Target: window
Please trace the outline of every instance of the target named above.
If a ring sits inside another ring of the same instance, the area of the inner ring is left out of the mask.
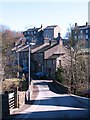
[[[75,34],[77,34],[77,31],[75,31]]]
[[[83,35],[81,35],[81,39],[83,39]]]
[[[36,34],[36,31],[34,31],[34,34]]]
[[[33,31],[31,31],[31,35],[33,35]]]
[[[29,37],[29,36],[27,36],[26,38],[28,41]]]
[[[88,39],[88,35],[86,35],[86,39]]]
[[[80,35],[79,34],[78,39],[80,39]]]
[[[61,60],[59,60],[59,66],[61,66]]]
[[[74,37],[75,41],[77,38],[76,34]]]
[[[41,57],[39,52],[38,55],[38,60],[41,61]]]
[[[81,29],[80,33],[84,32],[82,31]]]
[[[47,64],[47,59],[46,61],[46,66]]]
[[[26,32],[23,32],[24,35],[26,35]]]
[[[28,30],[27,34],[29,35],[30,33]]]
[[[52,65],[54,65],[54,60],[52,58]]]
[[[88,30],[86,30],[86,33],[88,33]]]

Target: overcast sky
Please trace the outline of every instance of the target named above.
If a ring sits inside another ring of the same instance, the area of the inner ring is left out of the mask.
[[[88,20],[88,3],[87,1],[82,2],[78,1],[80,2],[26,2],[22,1],[24,2],[4,2],[0,3],[0,9],[1,13],[0,18],[0,24],[3,24],[9,26],[11,30],[19,31],[23,31],[30,27],[40,27],[42,23],[44,28],[45,26],[50,25],[59,25],[61,29],[61,33],[62,37],[64,37],[68,27],[69,27],[69,24],[73,24],[78,23],[78,25],[85,25]]]

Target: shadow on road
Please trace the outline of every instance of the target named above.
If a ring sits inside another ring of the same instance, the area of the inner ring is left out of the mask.
[[[89,120],[90,114],[88,110],[88,105],[86,105],[82,103],[79,104],[79,101],[75,100],[76,99],[72,97],[67,94],[67,92],[65,92],[62,90],[58,91],[58,89],[54,86],[53,82],[49,81],[45,82],[40,82],[34,83],[35,86],[40,85],[46,87],[44,86],[48,85],[50,91],[56,94],[60,94],[60,96],[58,95],[57,97],[53,96],[50,96],[46,95],[43,99],[35,100],[34,99],[29,102],[26,102],[26,105],[37,105],[37,103],[39,103],[38,106],[40,107],[44,107],[42,108],[46,107],[50,109],[46,110],[48,109],[45,110],[43,108],[40,112],[39,108],[37,111],[29,112],[21,114],[18,114],[10,115],[9,118],[4,119],[7,120],[51,120],[49,119],[54,120]],[[38,94],[39,91],[36,89],[35,88],[33,94]],[[43,90],[39,92],[46,92],[49,90],[45,89],[41,89]],[[52,109],[52,107],[62,107],[61,108],[61,111],[60,108],[58,109]],[[84,98],[79,98],[82,99]]]
[[[89,116],[90,117],[87,113],[87,115],[82,113],[84,112],[82,111],[86,111],[84,110],[55,110],[51,111],[42,111],[32,112],[31,114],[30,112],[22,114],[11,115],[11,116],[5,119],[6,120],[89,120]],[[70,113],[70,117],[69,115]],[[30,114],[30,117],[29,115]]]
[[[46,106],[50,108],[54,106],[57,107],[55,106],[59,107],[60,105],[61,109],[62,110],[54,110],[50,109],[52,110],[49,109],[48,111],[43,109],[42,111],[37,110],[39,111],[37,111],[29,112],[21,114],[12,115],[8,118],[4,120],[38,120],[43,119],[48,120],[52,119],[50,120],[89,120],[90,115],[86,105],[80,103],[79,105],[78,102],[74,100],[74,104],[72,103],[71,102],[72,97],[65,95],[63,97],[63,95],[59,97],[46,97],[46,99],[40,100],[35,100],[35,103],[32,99],[30,103],[26,103],[28,104],[32,104],[33,102],[33,105],[37,105],[38,101],[39,102],[38,106]],[[57,102],[52,102],[55,101]],[[77,109],[72,109],[75,108]],[[29,116],[30,113],[30,117]],[[28,116],[29,118],[27,118]]]
[[[53,81],[52,80],[46,81],[48,82],[43,82],[41,79],[40,82],[34,83],[34,85],[42,85],[43,86],[48,85],[50,91],[51,91],[58,94],[67,94],[69,92],[64,90],[63,90],[59,88],[59,89],[56,88]]]
[[[34,100],[32,100],[28,103],[26,104],[30,104],[37,105],[38,102],[40,107],[40,105],[47,106],[59,106],[68,107],[79,108],[83,108],[88,109],[88,105],[81,103],[79,105],[77,100],[76,100],[70,96],[64,95],[66,96],[54,97],[46,97],[46,99],[40,100],[35,100],[35,103]],[[73,99],[73,102],[71,102],[72,100]],[[53,103],[53,101],[54,101],[54,102]],[[56,101],[56,102],[55,103],[55,101]]]
[[[48,82],[48,86],[50,90],[51,91],[58,94],[68,94],[68,91],[66,91],[62,89],[59,88],[59,89],[56,88],[53,82],[49,83],[51,82]]]

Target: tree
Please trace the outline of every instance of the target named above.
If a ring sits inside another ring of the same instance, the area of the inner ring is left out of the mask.
[[[70,55],[71,59],[70,64],[68,69],[70,72],[69,71],[70,75],[70,79],[69,77],[70,81],[71,81],[69,86],[71,86],[71,93],[75,93],[74,94],[79,90],[82,91],[80,90],[86,89],[87,83],[87,77],[86,77],[88,72],[87,67],[85,56],[85,52],[82,51],[82,49],[85,50],[86,48],[86,43],[85,36],[82,32],[81,34],[80,31],[77,26],[77,28],[75,28],[72,26],[70,26],[70,28],[68,30],[67,36],[69,41],[68,43],[68,47],[70,50]]]
[[[13,31],[11,31],[8,27],[1,25],[0,26],[0,41],[2,41],[2,68],[4,75],[3,74],[3,79],[14,77],[16,77],[16,73],[17,67],[15,65],[15,59],[16,59],[12,52],[12,48],[14,45],[17,39],[20,38],[21,34],[20,36],[20,33]]]
[[[76,28],[72,25],[71,24],[69,29],[68,27],[68,31],[66,35],[66,36],[68,39],[68,43],[66,40],[66,43],[69,54],[68,54],[70,57],[67,67],[66,65],[64,69],[63,68],[64,72],[62,74],[63,78],[64,78],[62,83],[65,85],[66,85],[70,88],[70,92],[76,94],[77,94],[78,91],[82,91],[86,89],[87,89],[88,81],[88,67],[89,61],[88,63],[89,59],[88,60],[89,56],[89,51],[87,55],[85,51],[87,51],[86,46],[86,42],[84,33],[81,33],[78,27]]]

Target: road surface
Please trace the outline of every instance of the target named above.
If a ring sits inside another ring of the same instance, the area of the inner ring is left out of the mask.
[[[89,114],[88,101],[87,104],[85,104],[83,103],[87,101],[87,98],[82,98],[81,96],[80,101],[78,97],[74,96],[74,97],[68,94],[63,94],[62,90],[58,92],[58,91],[55,87],[52,80],[34,80],[34,87],[35,85],[38,89],[38,92],[34,90],[34,94],[37,94],[34,103],[32,98],[31,103],[28,103],[28,107],[27,108],[20,111],[14,115],[12,115],[12,120],[34,120],[32,119],[36,120],[45,119],[47,120],[51,118],[51,120],[57,120],[55,119],[63,120],[61,119],[70,120],[74,120],[74,118],[78,120],[83,120],[84,117],[86,119],[84,120],[89,120]],[[32,102],[32,106],[31,104]]]

